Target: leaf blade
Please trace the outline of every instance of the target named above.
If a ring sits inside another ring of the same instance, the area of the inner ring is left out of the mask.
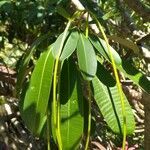
[[[67,31],[62,33],[57,37],[57,38],[55,42],[53,44],[52,53],[55,59],[56,58],[59,56],[59,58],[63,47],[63,45],[69,33],[69,31]]]
[[[42,54],[41,55],[33,72],[31,78],[29,87],[27,90],[23,104],[21,110],[21,112],[23,119],[25,122],[27,126],[34,134],[39,135],[40,135],[41,132],[46,120],[46,112],[49,99],[50,90],[52,81],[53,68],[54,64],[54,59],[52,55],[51,49],[50,49]],[[32,118],[32,122],[31,120]]]
[[[138,70],[133,66],[132,62],[131,62],[127,60],[122,60],[122,65],[117,66],[118,70],[119,70],[126,76],[130,79],[136,84],[138,85],[144,90],[148,93],[150,94],[150,80],[147,79],[146,76],[145,76]]]
[[[117,69],[123,73],[124,73],[124,75],[130,79],[136,84],[138,85],[144,90],[148,93],[150,94],[150,81],[139,71],[132,65],[132,63],[126,60],[121,59],[119,55],[115,52],[116,51],[112,49],[112,54],[114,58],[116,65]],[[98,41],[98,37],[93,37],[89,39],[94,46],[105,58],[107,60],[110,62],[109,55],[107,55],[103,52],[105,52],[105,49],[103,49],[107,47],[103,47]]]
[[[26,70],[28,65],[31,58],[31,57],[36,49],[37,46],[49,36],[49,33],[46,33],[48,34],[42,36],[38,38],[36,38],[38,39],[34,41],[30,48],[24,56],[22,60],[21,59],[21,63],[18,75],[17,76],[17,81],[16,86],[17,96],[20,94],[21,88],[26,75]]]
[[[90,40],[93,45],[98,51],[98,52],[108,60],[110,61],[110,55],[105,41],[102,39],[95,36],[91,36],[93,37],[90,37]],[[110,46],[110,49],[111,51],[116,64],[118,65],[121,64],[121,59],[118,53]]]
[[[77,54],[79,66],[80,69],[83,77],[86,80],[92,80],[96,73],[97,67],[97,61],[94,49],[93,48],[93,47],[90,42],[85,36],[84,34],[80,33],[80,35],[77,47]]]
[[[80,111],[80,109],[83,109],[81,91],[81,86],[77,78],[78,78],[77,71],[74,64],[69,61],[70,62],[65,63],[63,69],[61,81],[60,99],[61,105],[61,134],[63,145],[63,149],[69,150],[73,149],[79,145],[82,136],[83,130],[83,117]]]
[[[70,56],[75,50],[76,49],[79,37],[78,31],[74,30],[72,31],[71,32],[63,49],[62,53],[60,57],[60,60],[64,61],[64,60]]]
[[[99,72],[98,77],[95,77],[92,81],[94,94],[94,98],[95,98],[100,109],[109,127],[116,133],[122,133],[123,129],[123,119],[121,107],[121,103],[119,97],[118,92],[115,81],[113,79],[109,73],[104,68],[101,64],[98,68]],[[124,94],[124,99],[126,116],[127,134],[132,134],[135,128],[135,123],[133,114],[129,104]]]

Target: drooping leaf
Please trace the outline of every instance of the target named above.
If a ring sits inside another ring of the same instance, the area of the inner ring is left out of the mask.
[[[17,76],[17,82],[16,86],[17,94],[18,96],[20,93],[21,88],[26,75],[26,72],[28,64],[31,58],[31,57],[36,49],[37,46],[50,35],[49,34],[48,32],[47,34],[42,36],[38,38],[37,39],[31,46],[30,48],[24,56],[22,60],[21,61],[19,69],[19,72]]]
[[[41,132],[43,127],[46,120],[46,112],[49,99],[49,96],[51,87],[53,72],[54,60],[51,49],[46,50],[48,51],[43,52],[40,57],[32,74],[30,81],[29,86],[26,93],[24,101],[20,109],[21,109],[21,114],[24,121],[27,126],[34,134],[39,135],[40,135]]]
[[[145,75],[144,75],[138,70],[134,67],[131,61],[126,60],[122,60],[122,65],[118,66],[117,65],[118,70],[119,70],[124,73],[124,75],[128,77],[130,79],[136,84],[140,86],[140,87],[148,93],[150,94],[150,80],[147,79]]]
[[[97,77],[96,77],[92,80],[94,95],[94,97],[98,105],[100,110],[104,117],[109,127],[116,133],[123,133],[123,119],[121,103],[118,91],[115,80],[112,77],[103,66],[99,64],[98,67]],[[135,123],[133,113],[128,101],[124,94],[124,102],[125,106],[126,120],[127,134],[132,134],[134,131],[135,127]]]
[[[89,38],[86,38],[84,34],[80,33],[79,40],[77,46],[77,55],[78,59],[79,67],[84,79],[87,80],[92,80],[96,73],[97,67],[97,61],[94,49],[93,48],[93,47],[88,39]]]
[[[70,34],[64,47],[61,55],[60,60],[62,60],[62,61],[69,57],[74,51],[76,49],[79,37],[79,35],[78,31],[74,30],[72,30]]]
[[[107,48],[106,42],[102,39],[99,38],[95,36],[91,36],[93,37],[90,37],[90,40],[93,45],[97,50],[100,54],[110,61],[110,56],[109,52]],[[120,65],[121,63],[121,59],[118,53],[110,46],[110,49],[116,64]]]
[[[60,109],[61,117],[61,125],[60,123],[62,141],[64,150],[71,150],[78,146],[80,142],[83,132],[83,124],[84,120],[82,114],[83,110],[83,97],[81,91],[81,84],[79,81],[77,72],[76,67],[71,61],[66,61],[64,64],[61,77],[60,94],[61,111]]]
[[[132,65],[132,63],[126,60],[122,60],[116,51],[112,48],[111,47],[113,57],[115,61],[117,69],[124,73],[125,76],[132,80],[135,84],[139,85],[142,89],[149,93],[150,93],[150,81],[139,71]],[[102,43],[105,43],[105,41],[100,39],[101,43],[98,41],[98,37],[91,37],[90,39],[95,48],[109,61],[110,61],[108,51],[106,51],[107,47],[106,49],[106,43],[104,47],[103,45],[102,47]],[[108,53],[105,53],[106,52]]]
[[[53,55],[56,59],[54,69],[53,86],[53,94],[52,111],[52,117],[53,115],[52,120],[53,118],[52,122],[53,130],[51,131],[55,131],[53,133],[56,138],[55,138],[57,142],[58,148],[58,149],[62,149],[62,143],[60,129],[60,113],[59,115],[60,109],[60,102],[58,98],[58,94],[57,85],[59,88],[59,80],[58,80],[60,76],[60,71],[61,67],[60,69],[61,62],[58,60],[60,60],[60,56],[62,52],[62,51],[65,41],[69,28],[72,22],[72,20],[69,20],[63,33],[62,34],[62,38],[61,36],[60,38],[61,34],[53,45],[52,51]]]
[[[64,42],[68,34],[70,33],[68,31],[66,33],[63,32],[63,33],[60,34],[54,43],[53,43],[52,54],[53,54],[53,56],[56,58],[59,55],[60,55],[64,44]],[[64,34],[65,34],[65,35]],[[63,38],[64,38],[64,39]],[[63,45],[62,44],[63,44]],[[61,48],[61,49],[60,49]],[[59,54],[60,53],[60,54]]]
[[[120,44],[127,48],[131,49],[131,51],[132,49],[135,54],[139,54],[139,50],[140,51],[137,45],[133,42],[127,39],[124,39],[118,36],[114,35],[107,35],[107,38],[114,41],[115,42]],[[92,38],[97,39],[95,37]],[[100,38],[102,37],[101,35]],[[95,42],[97,41],[92,41]],[[95,44],[97,44],[96,42]],[[97,38],[98,40],[98,37]]]

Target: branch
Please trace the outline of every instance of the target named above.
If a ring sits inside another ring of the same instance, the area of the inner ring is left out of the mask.
[[[75,7],[79,10],[85,10],[84,6],[83,6],[79,0],[72,0],[72,4],[76,6]],[[90,28],[97,34],[99,33],[99,29],[97,28],[96,24],[90,24]],[[86,20],[87,14],[87,13],[82,17]],[[89,16],[89,21],[92,21],[92,19],[90,15]]]
[[[143,4],[143,3],[138,0],[124,0],[124,1],[128,6],[129,7],[135,11],[138,15],[142,17],[145,22],[149,22],[150,20],[150,9]]]

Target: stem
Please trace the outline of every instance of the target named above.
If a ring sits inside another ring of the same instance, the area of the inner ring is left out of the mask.
[[[91,125],[91,94],[90,87],[90,83],[89,80],[87,84],[88,96],[88,107],[89,105],[88,110],[88,124],[87,137],[85,146],[85,150],[88,150],[89,141],[90,137]]]
[[[47,109],[47,150],[50,150],[50,128],[49,124],[50,122],[49,115],[49,111]]]
[[[110,56],[110,57],[112,64],[113,69],[116,81],[119,95],[120,95],[120,99],[122,108],[123,122],[123,139],[122,146],[122,150],[125,150],[126,138],[127,131],[126,120],[126,116],[125,107],[123,95],[121,85],[120,83],[118,74],[116,66],[115,61],[111,52],[108,40],[105,33],[104,32],[104,31],[101,25],[96,17],[92,14],[92,15],[96,21],[99,29],[101,31],[102,35],[103,36],[107,46]]]
[[[89,24],[88,23],[89,17],[89,13],[87,13],[86,23],[86,27],[85,34],[86,38],[88,38],[88,32],[89,32],[88,28]]]
[[[85,147],[85,150],[89,149],[88,148],[90,136],[91,126],[91,94],[90,87],[90,83],[88,80],[87,84],[88,96],[88,100],[87,98],[88,102],[88,124],[87,135]],[[89,13],[87,13],[86,23],[86,27],[85,34],[86,38],[88,38],[89,30],[88,25],[89,27],[88,19],[89,21]]]
[[[71,20],[70,19],[67,25],[63,34],[63,37],[61,42],[60,45],[59,49],[58,54],[56,57],[54,72],[53,85],[53,112],[54,118],[53,116],[54,120],[54,127],[56,130],[56,137],[58,144],[58,146],[59,150],[62,150],[62,144],[60,130],[60,123],[59,108],[60,110],[59,104],[60,106],[59,102],[60,103],[57,98],[57,76],[59,64],[59,59],[63,46],[67,33],[68,30],[71,24]]]

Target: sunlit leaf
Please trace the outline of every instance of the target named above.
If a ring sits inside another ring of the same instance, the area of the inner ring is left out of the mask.
[[[60,107],[60,102],[58,98],[58,94],[57,85],[59,88],[59,82],[58,78],[60,77],[61,62],[58,60],[60,60],[60,56],[63,48],[66,37],[68,33],[69,28],[71,24],[72,20],[69,20],[63,33],[58,37],[56,41],[53,45],[52,51],[53,55],[56,59],[54,69],[53,86],[53,94],[52,111],[52,117],[53,115],[52,120],[53,118],[52,122],[53,130],[52,130],[54,135],[56,135],[56,139],[58,147],[58,149],[62,149],[62,143],[60,129],[60,113],[59,115]]]
[[[91,79],[95,76],[97,68],[97,61],[94,49],[93,48],[93,47],[88,39],[89,38],[86,38],[84,34],[80,33],[80,35],[77,47],[77,55],[78,59],[79,67],[84,79],[87,80],[93,80]]]
[[[4,5],[5,4],[11,3],[11,0],[1,0],[0,3],[0,7]]]
[[[90,37],[90,40],[93,45],[97,50],[100,54],[110,61],[110,55],[105,41],[104,40],[99,38],[95,36],[91,36],[93,37]],[[121,64],[121,59],[118,53],[110,46],[110,49],[116,64],[119,64],[117,65]]]
[[[62,50],[63,45],[60,44],[64,44],[64,42],[66,38],[69,33],[68,30],[65,36],[64,33],[64,32],[58,36],[56,40],[53,44],[52,53],[55,58],[59,55],[61,54],[59,54]],[[63,39],[64,37],[64,41]],[[62,43],[62,41],[63,41],[63,42]],[[60,48],[61,48],[61,49],[60,50]]]
[[[26,53],[21,61],[19,69],[19,72],[17,76],[17,83],[16,85],[17,95],[21,94],[20,93],[20,91],[22,87],[23,82],[26,76],[27,67],[31,58],[31,57],[35,51],[38,45],[49,36],[49,33],[46,33],[48,34],[42,36],[38,38],[37,39],[31,46],[30,48]]]
[[[135,84],[139,85],[142,89],[149,93],[150,93],[150,81],[139,71],[132,65],[132,63],[126,60],[122,60],[116,51],[112,48],[110,49],[113,51],[111,51],[116,64],[117,69],[124,73],[125,76],[132,80]],[[110,60],[107,48],[104,40],[100,40],[101,42],[98,41],[98,37],[91,37],[90,39],[95,48],[96,48],[109,62]]]
[[[46,120],[46,112],[49,99],[49,97],[51,86],[53,73],[54,59],[52,55],[51,49],[50,49],[42,53],[41,55],[32,74],[30,81],[29,86],[26,93],[24,101],[21,107],[21,114],[24,121],[27,126],[34,134],[39,135],[40,135],[42,129]]]
[[[72,30],[70,34],[64,47],[60,58],[62,61],[69,57],[74,51],[76,49],[79,37],[78,31],[74,30]]]

